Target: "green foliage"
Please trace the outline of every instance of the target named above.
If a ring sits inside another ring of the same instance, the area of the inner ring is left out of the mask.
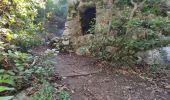
[[[14,86],[15,84],[14,80],[16,79],[15,73],[10,70],[7,71],[3,69],[1,69],[0,72],[0,83],[4,83],[9,85]]]
[[[0,92],[11,90],[16,90],[14,88],[10,88],[5,86],[0,86]]]
[[[87,33],[94,34],[95,32],[95,25],[96,19],[95,18],[91,20],[93,21],[90,21],[89,25],[90,23],[90,29],[88,29]]]
[[[49,56],[45,53],[46,54],[39,57],[38,56],[38,61],[37,61],[33,64],[35,57],[32,55],[19,51],[19,50],[26,51],[32,47],[37,45],[41,43],[41,38],[40,33],[44,31],[41,20],[36,20],[35,18],[37,17],[38,13],[38,9],[44,8],[45,4],[44,0],[0,0],[0,89],[1,95],[0,100],[3,99],[8,100],[12,98],[12,96],[8,96],[8,95],[12,95],[18,90],[25,86],[23,85],[31,84],[31,80],[40,80],[48,74],[49,76],[52,69],[49,68],[53,65],[53,62],[47,60]]]
[[[170,26],[170,20],[167,16],[166,14],[166,10],[164,4],[166,4],[162,1],[158,0],[146,0],[142,6],[135,10],[134,15],[131,19],[130,15],[133,10],[133,6],[130,1],[131,0],[118,0],[120,1],[116,2],[114,14],[112,20],[111,26],[108,25],[113,33],[107,34],[96,35],[96,36],[93,41],[89,45],[93,54],[97,56],[102,59],[107,60],[107,61],[119,64],[136,64],[137,58],[136,53],[143,51],[168,45],[170,42],[169,38]],[[107,46],[111,46],[117,49],[113,52],[115,53],[108,52],[106,48]],[[141,0],[133,0],[138,4],[139,4],[143,1]]]
[[[46,82],[44,82],[41,90],[37,91],[39,92],[34,95],[33,96],[31,100],[53,100],[53,90],[54,92],[52,85],[51,87],[50,83]]]
[[[60,91],[59,95],[59,99],[62,100],[70,100],[70,95],[67,91],[61,90],[63,91]]]
[[[7,63],[4,67],[7,69],[9,70],[7,70],[1,69],[0,72],[0,85],[1,83],[0,88],[1,86],[0,92],[10,91],[15,90],[14,88],[16,85],[16,80],[20,79],[19,78],[19,75],[22,70],[23,72],[23,70],[26,65],[23,63],[25,63],[26,55],[25,55],[20,52],[18,52],[12,53],[10,50],[9,53],[4,53],[6,57],[6,59],[10,62],[5,62]],[[7,64],[12,62],[9,61],[14,61],[15,63],[15,65],[11,65],[10,63],[9,65]],[[11,97],[4,97],[8,99],[9,98]],[[3,96],[2,98],[4,98]]]
[[[38,36],[37,32],[40,31],[40,27],[39,24],[35,24],[34,22],[37,15],[37,8],[41,7],[42,6],[44,2],[41,0],[1,0],[0,3],[0,31],[3,30],[9,30],[7,31],[3,31],[3,35],[4,34],[6,35],[10,33],[10,40],[15,40],[11,42],[11,44],[15,44],[19,46],[26,47],[30,47],[37,43],[36,42],[32,43],[33,42],[29,41],[35,39],[35,35],[36,37]],[[24,43],[28,42],[26,43],[28,44],[24,44]],[[0,32],[1,35],[2,33],[2,32]],[[21,42],[22,44],[20,44]]]
[[[61,17],[62,18],[66,18],[67,14],[67,0],[47,0],[44,6],[44,8],[38,9],[38,14],[36,18],[36,21],[40,22],[44,22],[40,24],[43,24],[48,22],[50,18],[54,17],[56,15]]]
[[[39,56],[37,56],[33,57],[32,55],[20,52],[21,51],[14,51],[16,52],[10,51],[7,52],[9,53],[5,53],[6,57],[10,61],[14,63],[12,66],[8,65],[6,65],[6,68],[8,68],[8,70],[2,69],[0,71],[0,83],[5,84],[3,87],[3,85],[1,86],[0,84],[0,92],[12,90],[16,87],[16,89],[22,89],[22,85],[23,86],[27,84],[31,84],[31,82],[30,80],[40,81],[41,82],[45,78],[49,76],[53,73],[53,67],[54,62],[50,60],[48,60],[52,55],[57,53],[56,50],[47,50],[43,55]],[[10,62],[9,63],[10,65]],[[8,87],[9,86],[11,87]]]
[[[56,14],[63,17],[65,17],[67,16],[67,0],[55,0],[57,1],[53,0],[48,0],[46,4],[46,11],[49,12],[53,13],[54,16]]]
[[[54,61],[50,60],[49,60],[51,56],[56,54],[59,53],[55,51],[57,50],[52,49],[54,50],[46,50],[44,54],[40,56],[36,56],[32,59],[34,59],[34,62],[38,62],[34,65],[34,64],[29,66],[29,68],[24,71],[23,75],[22,75],[25,80],[29,81],[29,78],[35,77],[35,78],[39,80],[37,81],[41,81],[46,77],[51,76],[49,75],[53,74],[53,66],[55,63]]]
[[[17,35],[17,37],[11,41],[17,46],[20,47],[21,50],[24,51],[28,50],[29,49],[38,45],[42,44],[41,36],[38,34],[30,34],[32,35],[28,34],[19,34],[21,35]]]
[[[15,73],[11,72],[13,71],[8,70],[8,71],[1,69],[0,72],[0,93],[6,92],[9,91],[14,91],[15,90],[14,85],[15,87],[15,80],[16,78]],[[2,96],[1,94],[0,100],[9,100],[14,97],[12,96]]]
[[[160,15],[163,16],[167,16],[166,10],[167,12],[166,1],[168,0],[146,0],[146,4],[145,2],[143,9],[142,7],[141,11],[148,14],[154,14],[160,16]]]
[[[18,71],[19,73],[19,71],[23,71],[25,68],[26,67],[28,66],[27,61],[29,60],[29,56],[30,58],[31,56],[25,53],[21,53],[20,51],[15,51],[13,54],[13,52],[9,50],[7,54],[7,56],[10,56],[7,58],[11,58],[12,60],[12,62],[13,60]]]
[[[0,97],[0,100],[10,100],[14,97],[12,96],[3,96],[5,97]]]
[[[57,54],[58,52],[54,49],[51,50],[47,49],[44,53],[44,54],[38,57],[39,59],[38,58],[38,63],[36,65],[30,66],[30,68],[26,70],[25,71],[23,75],[24,77],[29,78],[27,77],[33,78],[31,77],[36,77],[36,79],[38,82],[42,82],[43,83],[41,89],[31,97],[31,100],[53,100],[54,87],[49,83],[47,81],[48,77],[53,74],[54,68],[53,70],[53,65],[56,63],[50,60],[47,60],[51,58],[50,57]]]

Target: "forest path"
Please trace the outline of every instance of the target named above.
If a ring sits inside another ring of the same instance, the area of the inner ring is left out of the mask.
[[[82,56],[79,56],[75,54],[71,53],[71,54],[62,53],[58,55],[51,59],[58,63],[55,66],[55,73],[60,75],[62,77],[61,84],[65,85],[70,90],[71,96],[71,100],[170,100],[170,90],[169,92],[162,88],[159,88],[151,79],[143,77],[132,71],[123,69],[119,69],[113,68],[106,64],[101,62],[97,62],[94,58]],[[43,47],[38,47],[35,51],[39,52],[45,50],[45,48]]]

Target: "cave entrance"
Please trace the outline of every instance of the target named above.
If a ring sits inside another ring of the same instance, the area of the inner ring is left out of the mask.
[[[81,27],[82,29],[83,35],[92,33],[93,35],[94,33],[96,21],[96,7],[89,7],[87,8],[82,12],[80,12]]]

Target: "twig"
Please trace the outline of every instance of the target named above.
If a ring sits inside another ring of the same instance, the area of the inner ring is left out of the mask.
[[[138,6],[137,2],[136,4],[133,0],[131,0],[131,4],[134,6],[133,10],[132,10],[130,15],[130,19],[134,16],[136,9],[137,11]]]
[[[37,55],[34,59],[33,63],[30,65],[33,66],[37,63],[38,59],[38,57]]]
[[[134,16],[134,15],[136,11],[139,7],[141,8],[144,4],[146,1],[146,0],[143,1],[139,4],[136,3],[132,0],[131,1],[131,3],[134,7],[132,11],[131,10],[130,19]]]

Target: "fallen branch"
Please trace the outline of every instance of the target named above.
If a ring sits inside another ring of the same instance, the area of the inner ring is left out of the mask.
[[[96,71],[88,73],[77,74],[62,76],[65,77],[73,77],[86,76],[99,73],[100,72],[102,71],[100,70],[98,71]]]

